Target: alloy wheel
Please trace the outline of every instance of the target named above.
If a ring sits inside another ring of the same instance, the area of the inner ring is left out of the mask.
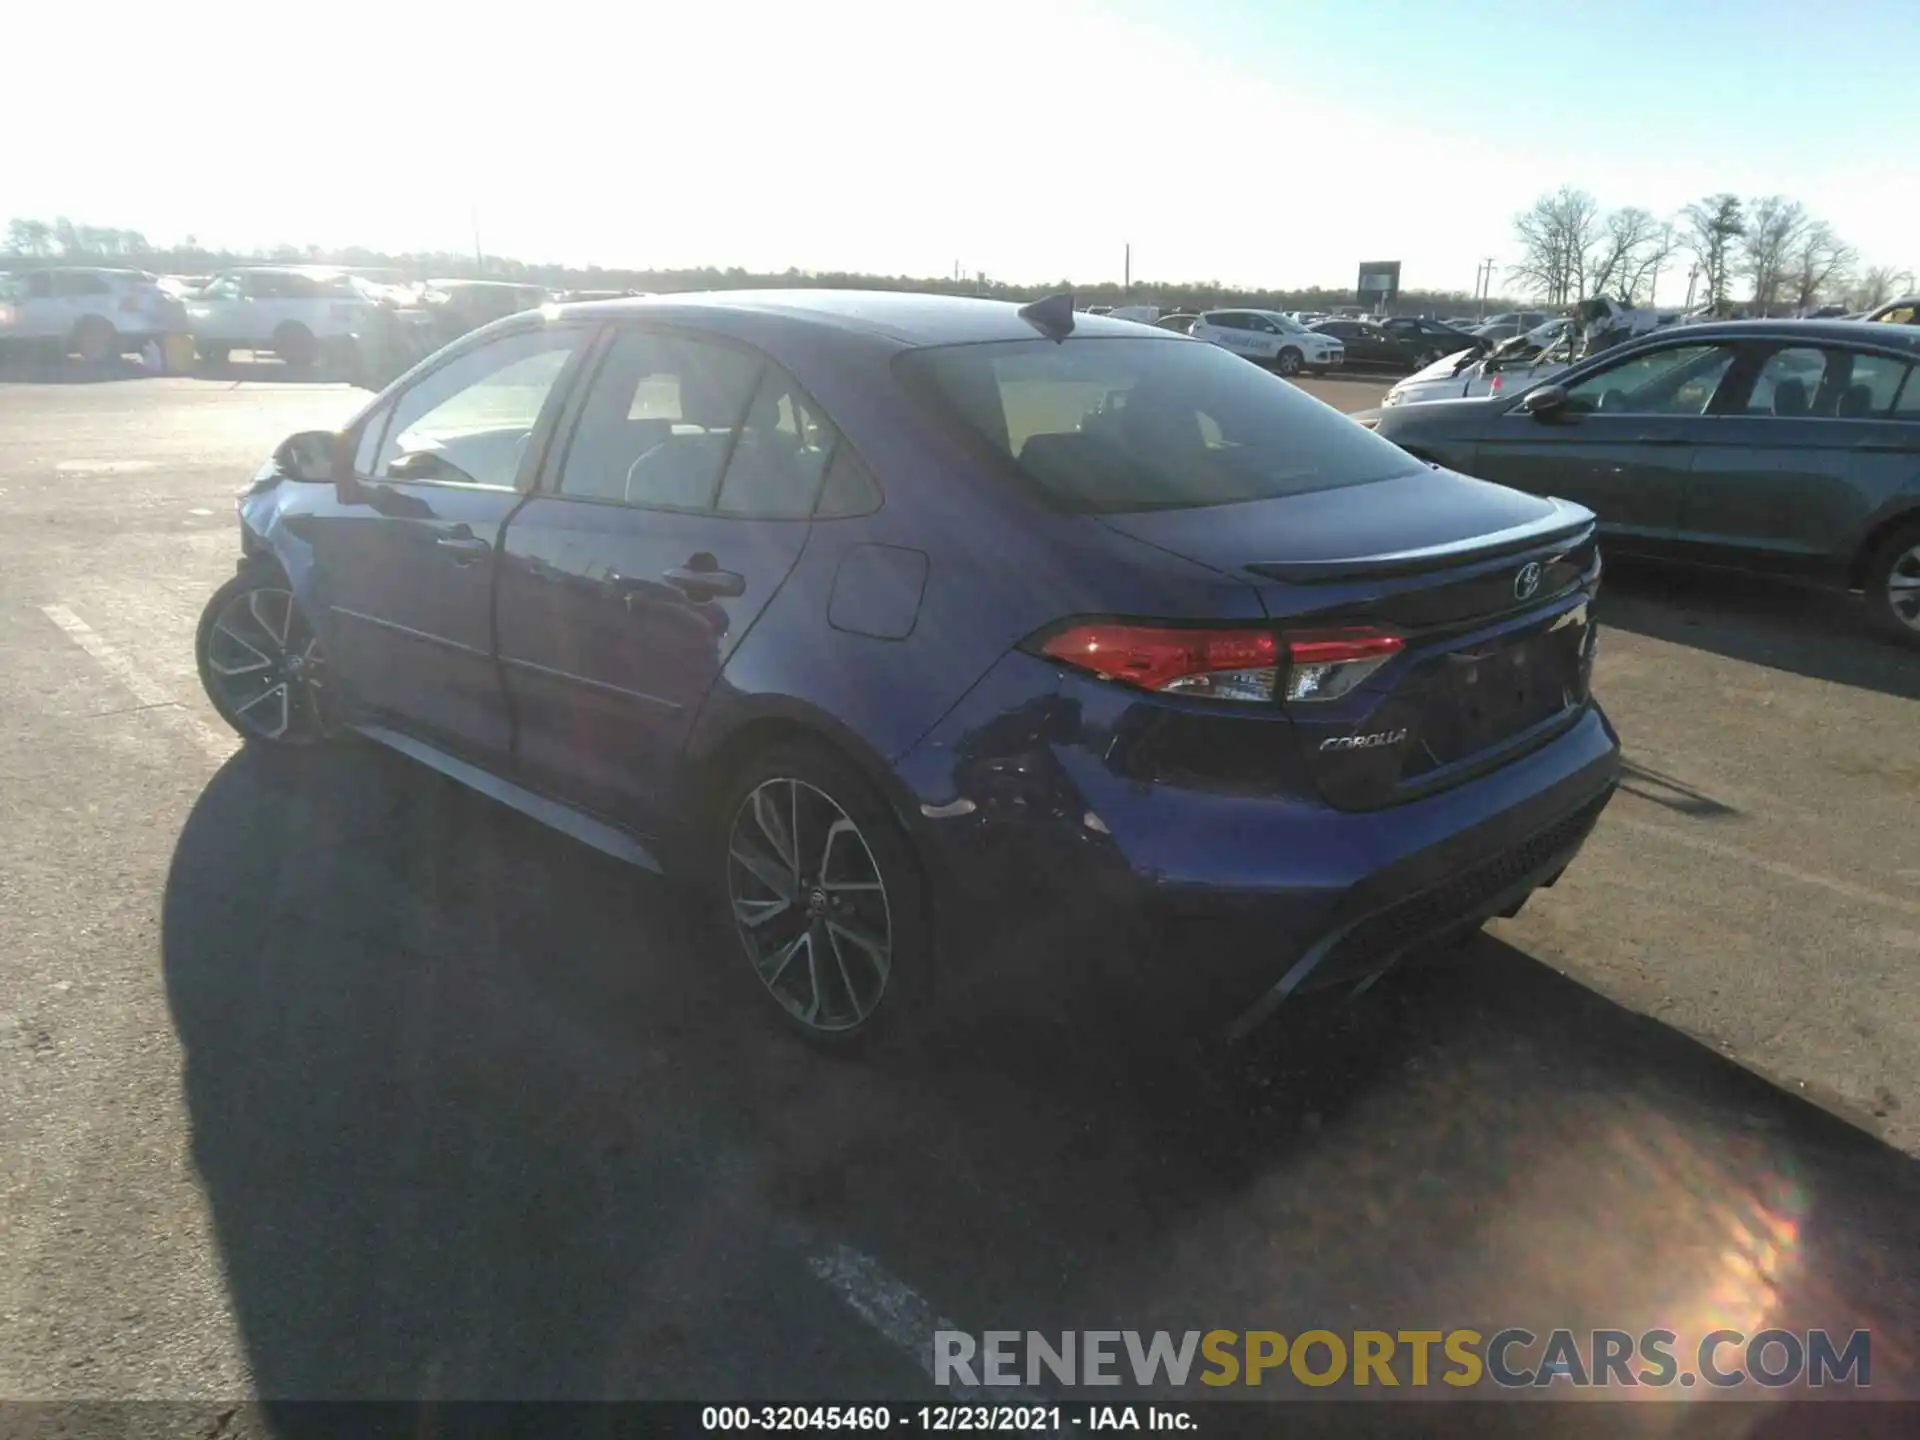
[[[246,732],[262,739],[292,744],[310,743],[324,736],[323,693],[326,683],[324,654],[288,590],[270,587],[242,589],[230,597],[215,617],[207,638],[206,670],[224,710]]]
[[[1886,583],[1888,604],[1895,617],[1912,630],[1920,631],[1920,544],[1916,544],[1895,558],[1889,570]]]
[[[728,839],[728,895],[737,932],[758,977],[776,1001],[801,1025],[820,1034],[844,1034],[864,1025],[883,999],[891,971],[895,936],[887,891],[873,852],[855,822],[829,795],[799,779],[767,779],[745,797],[734,816]]]

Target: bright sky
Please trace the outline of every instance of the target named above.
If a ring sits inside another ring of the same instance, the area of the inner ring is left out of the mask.
[[[525,259],[663,267],[703,264],[943,275],[955,264],[1011,281],[1118,278],[1128,240],[1136,279],[1352,285],[1358,260],[1402,259],[1404,287],[1471,287],[1479,259],[1513,260],[1512,214],[1564,181],[1663,214],[1713,190],[1798,197],[1875,263],[1919,269],[1920,0],[1469,0],[779,0],[554,0],[512,9],[346,1],[314,7],[27,6],[8,20],[6,99],[17,130],[5,160],[0,213],[56,216],[237,248],[288,241],[394,249],[471,247],[475,212],[485,249]],[[46,127],[29,139],[18,124],[38,114]]]

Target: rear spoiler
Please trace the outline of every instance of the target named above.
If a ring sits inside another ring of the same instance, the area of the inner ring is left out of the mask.
[[[1534,521],[1508,529],[1422,549],[1377,555],[1308,561],[1254,562],[1240,567],[1269,579],[1308,584],[1367,578],[1387,578],[1461,567],[1563,542],[1586,540],[1594,531],[1595,517],[1582,507],[1554,499],[1555,511]]]

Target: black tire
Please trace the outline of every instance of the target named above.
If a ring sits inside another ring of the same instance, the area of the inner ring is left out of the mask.
[[[316,337],[306,326],[290,321],[278,327],[272,335],[272,348],[288,368],[302,371],[311,369],[319,358],[320,348]]]
[[[1863,588],[1870,618],[1882,633],[1905,644],[1920,647],[1920,521],[1897,528],[1874,551],[1865,568]]]
[[[73,334],[72,347],[86,364],[103,365],[117,358],[120,353],[119,335],[113,324],[100,316],[83,317],[76,326]]]
[[[934,954],[925,883],[910,839],[873,787],[852,765],[822,745],[781,742],[755,755],[723,781],[699,880],[742,978],[787,1025],[814,1045],[836,1050],[872,1044],[881,1034],[897,1040],[923,1020]],[[778,839],[785,830],[796,830],[801,841],[783,854]],[[853,834],[840,830],[834,812],[853,826]],[[792,969],[803,956],[809,968],[804,977]],[[870,945],[884,941],[884,966]]]
[[[1279,375],[1291,377],[1300,374],[1303,368],[1303,356],[1300,350],[1292,346],[1286,346],[1281,349],[1274,359],[1273,367]]]
[[[312,629],[293,598],[290,583],[275,565],[251,565],[224,583],[207,602],[196,630],[196,665],[208,698],[223,720],[251,746],[273,752],[307,752],[329,738],[332,730],[326,662]]]
[[[196,354],[201,362],[210,366],[223,366],[228,363],[232,347],[228,345],[195,340]]]

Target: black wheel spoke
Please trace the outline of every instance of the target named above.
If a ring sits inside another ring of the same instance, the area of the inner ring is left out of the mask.
[[[324,704],[325,658],[318,641],[306,625],[290,592],[273,586],[257,586],[232,593],[208,627],[203,663],[209,689],[225,714],[248,735],[267,740],[306,743],[322,738],[328,729]]]

